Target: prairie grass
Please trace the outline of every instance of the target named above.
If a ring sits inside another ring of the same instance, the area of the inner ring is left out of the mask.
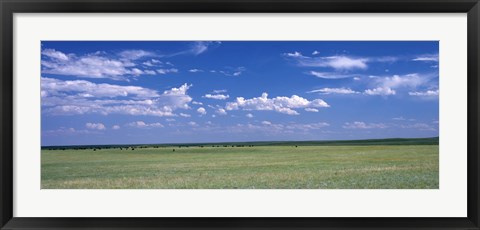
[[[41,161],[41,189],[439,189],[439,145],[377,145],[372,146],[261,146],[245,147],[199,147],[177,148],[172,147],[156,148],[137,148],[133,150],[107,149],[95,150],[42,150]]]

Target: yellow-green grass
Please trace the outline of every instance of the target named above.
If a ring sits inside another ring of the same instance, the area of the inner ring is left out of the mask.
[[[439,145],[378,145],[376,146],[283,146],[225,147],[176,147],[123,149],[77,150],[72,149],[60,150],[42,150],[41,157],[41,185],[42,189],[439,189]]]

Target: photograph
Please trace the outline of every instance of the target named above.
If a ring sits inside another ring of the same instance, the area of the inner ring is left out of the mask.
[[[439,81],[439,41],[379,41],[241,40],[103,41],[42,40],[40,53],[40,76],[41,126],[41,189],[439,189]]]

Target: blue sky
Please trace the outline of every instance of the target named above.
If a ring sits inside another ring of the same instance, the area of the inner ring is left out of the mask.
[[[408,137],[438,137],[439,100],[438,41],[432,41],[245,41],[43,41],[41,53],[41,100],[42,146],[60,145],[173,143],[284,140],[328,140]]]

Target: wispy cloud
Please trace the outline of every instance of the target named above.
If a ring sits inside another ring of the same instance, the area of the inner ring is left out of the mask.
[[[63,136],[67,135],[68,136],[79,135],[83,135],[88,134],[86,135],[99,134],[103,133],[97,130],[89,130],[85,129],[81,130],[78,130],[72,127],[68,128],[64,127],[60,127],[60,128],[52,130],[48,130],[42,131],[42,136]]]
[[[197,56],[206,52],[210,49],[213,48],[217,47],[221,45],[221,42],[217,41],[198,41],[191,43],[189,49],[167,55],[165,56],[171,57],[181,55],[192,55]]]
[[[163,74],[174,73],[178,73],[178,69],[174,68],[169,68],[171,69],[157,69],[157,73],[160,74],[165,75]]]
[[[225,93],[228,91],[225,89],[221,89],[219,90],[213,90],[212,93],[215,94]]]
[[[401,128],[410,129],[414,129],[422,131],[434,131],[438,130],[433,126],[425,123],[416,123],[414,124],[400,125]]]
[[[416,57],[412,59],[412,61],[416,61],[429,62],[437,62],[439,61],[439,57],[438,54],[427,54],[425,55],[421,55]]]
[[[305,108],[304,110],[308,112],[319,112],[319,110],[314,108]]]
[[[215,72],[218,73],[222,74],[226,76],[240,76],[244,71],[245,73],[246,69],[245,67],[238,67],[234,68],[230,67],[227,67],[226,70],[220,70]]]
[[[346,122],[342,127],[346,129],[380,129],[387,128],[388,126],[382,123],[368,123],[357,121],[353,121],[355,122]]]
[[[194,73],[201,72],[205,72],[203,70],[199,69],[195,69],[197,68],[193,69],[190,69],[189,72]]]
[[[354,78],[360,76],[359,74],[349,74],[345,73],[329,72],[322,72],[314,71],[310,71],[306,73],[308,74],[319,78],[328,79],[339,79],[350,78]]]
[[[356,91],[355,91],[349,88],[345,88],[341,87],[343,88],[325,88],[308,91],[307,93],[313,93],[330,94],[356,94],[361,93]]]
[[[213,46],[217,46],[221,44],[221,42],[203,41],[198,41],[200,42],[195,42],[192,47],[190,51],[195,55],[197,55],[201,54],[205,52],[210,48]]]
[[[428,97],[435,97],[439,95],[439,90],[428,90],[426,91],[421,91],[409,92],[409,95],[413,96]]]
[[[143,65],[151,67],[160,66],[162,66],[163,62],[159,60],[155,59],[151,59],[151,60],[146,61],[142,63]]]
[[[136,60],[141,58],[146,57],[156,56],[156,54],[152,52],[143,50],[126,50],[119,53],[120,58],[121,57],[128,60]]]
[[[75,94],[80,97],[86,98],[105,97],[111,98],[116,97],[126,97],[128,96],[138,98],[149,98],[158,97],[159,95],[157,91],[142,87],[138,86],[125,86],[102,83],[103,84],[97,84],[89,81],[83,80],[75,80],[65,81],[57,79],[51,78],[41,77],[41,93],[43,97],[50,96],[65,96]]]
[[[227,127],[224,129],[228,132],[241,133],[257,132],[270,133],[286,133],[305,132],[316,131],[324,129],[330,126],[330,124],[326,122],[308,123],[276,123],[269,121],[262,121],[258,124],[254,124],[250,123],[246,124],[238,124],[232,127]]]
[[[135,51],[123,51],[117,57],[113,56],[108,56],[104,53],[100,52],[78,56],[74,54],[68,54],[52,49],[46,49],[42,51],[42,73],[47,74],[74,76],[86,78],[110,78],[116,80],[124,80],[130,76],[138,76],[144,74],[151,74],[151,72],[144,72],[144,70],[138,68],[133,61],[150,54],[150,52],[137,50]]]
[[[297,65],[307,67],[326,67],[333,68],[337,70],[365,69],[368,68],[367,62],[370,61],[366,58],[361,58],[342,55],[332,56],[319,56],[311,57],[305,56],[298,51],[291,53],[284,53],[283,55],[288,58],[290,58],[296,61]]]
[[[126,125],[130,127],[141,128],[163,128],[164,126],[164,125],[158,122],[152,123],[146,123],[143,121],[137,121],[129,123]]]
[[[65,54],[59,51],[57,51],[54,49],[44,49],[41,54],[51,58],[56,59],[63,61],[68,61],[70,58]],[[71,54],[70,56],[72,56]]]

